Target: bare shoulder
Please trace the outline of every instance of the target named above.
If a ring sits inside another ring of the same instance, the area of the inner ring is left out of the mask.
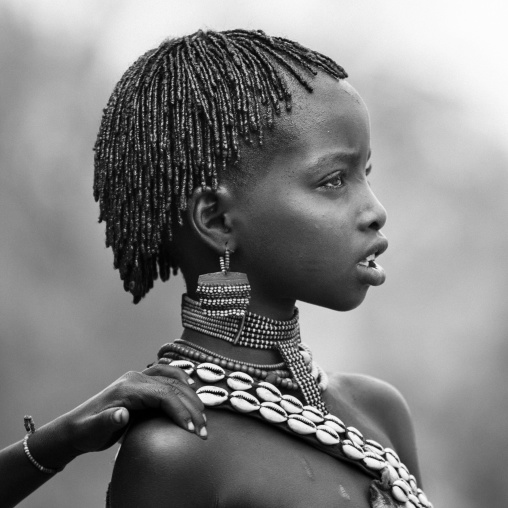
[[[206,507],[214,505],[215,494],[209,472],[205,472],[206,456],[210,452],[205,442],[195,435],[180,428],[164,417],[157,417],[136,423],[129,431],[125,438],[115,463],[111,485],[111,503],[113,508],[121,506],[123,508],[149,506],[155,508],[173,506]]]
[[[391,441],[402,460],[419,481],[420,477],[417,456],[415,434],[412,418],[408,404],[399,390],[389,383],[373,377],[361,374],[338,373],[330,376],[330,388],[332,396],[345,399],[346,403],[355,408],[372,421]]]

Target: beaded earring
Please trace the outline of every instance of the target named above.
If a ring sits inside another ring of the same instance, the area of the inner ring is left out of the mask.
[[[231,252],[226,246],[225,255],[220,257],[220,263],[221,271],[219,272],[204,274],[199,276],[198,281],[197,292],[200,297],[200,305],[206,315],[217,317],[223,317],[232,316],[240,318],[244,318],[250,298],[250,285],[246,274],[238,272],[230,272],[229,269]]]

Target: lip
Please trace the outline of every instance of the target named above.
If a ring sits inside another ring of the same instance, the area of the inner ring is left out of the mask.
[[[376,240],[370,247],[366,252],[363,257],[358,260],[357,263],[364,260],[368,257],[373,254],[376,256],[376,259],[387,250],[388,246],[388,241],[386,237],[380,235]]]
[[[380,265],[376,263],[376,267],[366,266],[360,264],[360,261],[364,260],[369,256],[374,254],[377,258],[388,249],[388,240],[384,237],[379,237],[376,241],[366,252],[365,256],[359,260],[356,266],[359,280],[364,284],[372,286],[378,286],[384,283],[386,276],[384,270]]]

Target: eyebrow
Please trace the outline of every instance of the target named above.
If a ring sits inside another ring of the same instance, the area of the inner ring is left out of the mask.
[[[331,163],[340,162],[357,163],[361,156],[361,153],[356,151],[338,151],[336,152],[328,153],[317,158],[308,165],[309,169],[318,169],[323,166]],[[372,156],[372,151],[369,149],[367,164],[371,165],[370,161]]]

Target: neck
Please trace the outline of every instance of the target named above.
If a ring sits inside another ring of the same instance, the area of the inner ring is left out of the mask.
[[[300,343],[298,311],[293,305],[290,313],[285,313],[290,319],[280,320],[254,313],[250,305],[244,320],[229,316],[229,317],[210,316],[201,307],[199,303],[185,294],[182,299],[182,323],[184,327],[182,339],[207,349],[215,353],[235,360],[259,364],[281,363],[281,359],[278,347],[279,342],[284,341],[296,345]]]
[[[248,310],[255,314],[280,321],[289,320],[293,317],[296,301],[295,299],[275,299],[268,295],[262,293],[252,286]],[[186,281],[187,291],[188,296],[194,300],[199,300],[199,296],[196,291],[196,285]]]

